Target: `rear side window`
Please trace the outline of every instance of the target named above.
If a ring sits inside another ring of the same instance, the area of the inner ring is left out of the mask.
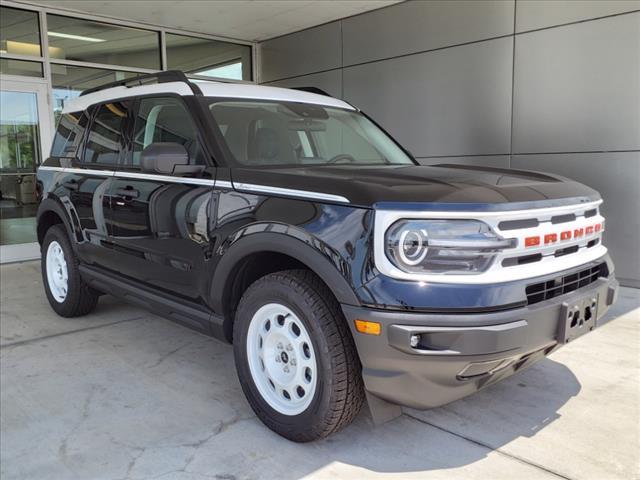
[[[70,158],[75,157],[82,140],[85,131],[89,122],[89,118],[86,112],[74,112],[63,114],[60,118],[56,132],[52,143],[51,154],[52,157],[66,157]]]
[[[141,99],[135,121],[134,129],[132,161],[134,166],[140,166],[140,154],[145,148],[153,143],[162,142],[178,143],[184,146],[189,154],[191,164],[197,164],[202,165],[206,164],[202,148],[198,139],[197,130],[185,105],[181,100],[173,97],[152,97]]]
[[[131,102],[129,101],[109,103],[98,106],[92,123],[90,129],[83,159],[84,163],[101,164],[107,164],[112,165],[118,163],[124,147],[123,131],[126,123]]]

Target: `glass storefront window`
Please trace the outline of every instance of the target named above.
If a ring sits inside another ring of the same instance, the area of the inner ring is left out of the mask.
[[[53,102],[53,106],[56,123],[65,104],[69,100],[78,96],[84,90],[111,82],[126,79],[139,75],[138,73],[121,71],[107,70],[100,69],[53,64],[51,65]]]
[[[35,94],[27,92],[9,91],[1,90],[0,95],[0,168],[3,173],[9,171],[26,171],[33,172],[33,167],[38,164],[40,155],[39,138],[38,112]]]
[[[43,77],[43,66],[41,62],[38,62],[0,58],[0,74],[12,75],[17,76]]]
[[[48,14],[47,18],[48,38],[51,58],[151,69],[160,69],[160,53],[159,32],[120,26],[77,18]]]
[[[39,121],[36,94],[31,92],[12,91],[3,89],[0,93],[0,245],[27,243],[36,241],[35,224],[36,196],[35,198],[35,168],[40,162],[40,144]]]
[[[168,68],[181,70],[189,74],[240,80],[251,80],[251,50],[250,46],[168,33],[165,37]]]
[[[165,33],[165,53],[161,49],[161,32],[142,24],[136,27],[122,26],[114,18],[113,23],[46,12],[46,7],[36,7],[31,10],[1,5],[0,11],[0,178],[0,262],[38,256],[35,225],[36,201],[36,169],[49,154],[52,141],[54,150],[65,155],[74,155],[77,149],[77,130],[86,127],[87,119],[81,112],[61,113],[67,102],[87,89],[140,75],[132,70],[152,72],[167,69],[181,70],[199,82],[217,79],[252,80],[252,47],[231,42],[207,39],[187,34]],[[31,250],[27,256],[22,252],[25,247]],[[48,56],[43,48],[48,41]],[[167,58],[166,65],[162,64],[163,55]],[[56,133],[58,121],[62,128]]]
[[[9,54],[28,55],[37,57],[41,56],[40,31],[38,16],[36,12],[6,7],[0,7],[0,52]]]

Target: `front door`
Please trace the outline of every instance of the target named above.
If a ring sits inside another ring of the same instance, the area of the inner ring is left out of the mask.
[[[113,266],[118,272],[149,286],[164,289],[195,301],[202,300],[207,293],[205,269],[210,256],[209,215],[213,189],[213,168],[206,166],[205,154],[195,125],[182,99],[175,97],[159,96],[139,99],[131,135],[130,148],[124,164],[117,171],[111,187],[111,213],[109,219],[111,237],[116,251],[118,264]],[[191,164],[204,166],[202,174],[190,177],[158,174],[140,169],[140,157],[145,147],[158,142],[180,143],[189,154]]]
[[[1,80],[0,85],[0,263],[37,258],[40,254],[37,242],[35,216],[37,208],[35,190],[35,170],[50,153],[52,114],[48,104],[46,83],[30,81],[13,81]]]

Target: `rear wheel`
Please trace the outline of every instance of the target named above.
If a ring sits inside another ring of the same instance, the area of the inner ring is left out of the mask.
[[[304,442],[325,437],[351,423],[361,408],[364,397],[359,359],[352,338],[338,304],[328,289],[313,273],[303,270],[291,270],[267,275],[250,286],[241,298],[234,325],[234,350],[237,369],[244,393],[257,416],[271,429],[290,440]]]
[[[97,304],[99,293],[87,285],[80,276],[77,257],[73,251],[66,231],[62,225],[54,225],[46,232],[42,246],[42,257],[41,264],[42,276],[46,295],[51,306],[56,313],[64,317],[72,317],[84,315],[92,311]]]

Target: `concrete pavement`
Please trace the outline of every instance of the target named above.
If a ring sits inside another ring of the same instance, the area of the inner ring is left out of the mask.
[[[351,427],[323,441],[299,446],[276,436],[258,421],[245,400],[236,377],[231,347],[106,296],[101,298],[97,311],[85,318],[61,319],[50,309],[43,294],[37,262],[0,266],[1,297],[0,330],[0,477],[4,479],[241,479],[360,478],[495,479],[519,478],[620,479],[640,478],[640,290],[623,289],[619,303],[609,312],[607,324],[523,372],[466,399],[438,409],[422,412],[407,409],[401,418],[375,428],[365,410]]]

